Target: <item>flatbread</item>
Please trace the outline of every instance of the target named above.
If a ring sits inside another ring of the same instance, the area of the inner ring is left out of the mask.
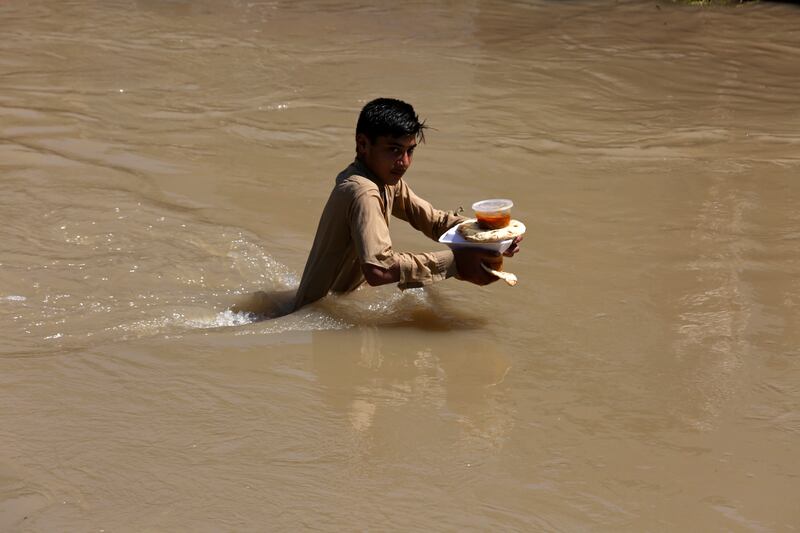
[[[462,223],[457,227],[457,231],[466,241],[480,243],[487,243],[498,242],[512,239],[521,235],[525,232],[525,227],[519,220],[511,220],[508,226],[499,229],[489,230],[482,229],[478,224],[476,219],[471,219]]]
[[[513,286],[517,284],[518,280],[516,275],[512,273],[503,271],[499,271],[492,269],[483,263],[481,265],[485,271],[501,279],[505,282],[510,286]]]

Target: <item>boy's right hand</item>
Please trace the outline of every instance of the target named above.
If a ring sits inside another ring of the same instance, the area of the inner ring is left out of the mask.
[[[481,267],[481,263],[494,270],[502,270],[503,256],[497,253],[475,248],[463,248],[453,251],[457,270],[457,279],[467,281],[482,286],[497,281],[499,278],[489,273]]]

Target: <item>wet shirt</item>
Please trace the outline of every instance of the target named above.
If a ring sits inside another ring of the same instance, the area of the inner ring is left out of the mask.
[[[322,298],[329,292],[350,292],[365,282],[361,267],[362,262],[387,269],[398,263],[400,270],[399,289],[425,286],[454,275],[456,270],[453,254],[449,249],[425,253],[402,253],[393,250],[389,230],[390,215],[406,221],[433,240],[437,240],[449,228],[466,219],[454,214],[435,209],[426,201],[416,196],[402,179],[395,185],[385,185],[364,165],[356,160],[337,176],[334,188],[325,206],[295,300],[295,309]]]

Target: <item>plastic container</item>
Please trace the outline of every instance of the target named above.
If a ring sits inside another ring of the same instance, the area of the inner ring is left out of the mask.
[[[508,199],[489,199],[474,203],[472,207],[480,227],[487,230],[505,228],[511,222],[511,209],[514,203]]]

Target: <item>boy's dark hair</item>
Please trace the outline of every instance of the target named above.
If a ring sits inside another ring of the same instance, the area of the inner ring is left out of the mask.
[[[371,142],[375,142],[378,136],[404,137],[410,135],[415,135],[421,143],[425,141],[424,131],[427,127],[424,121],[420,122],[419,118],[411,105],[398,99],[386,98],[378,98],[369,102],[363,107],[359,116],[356,128],[356,134],[364,133]]]

